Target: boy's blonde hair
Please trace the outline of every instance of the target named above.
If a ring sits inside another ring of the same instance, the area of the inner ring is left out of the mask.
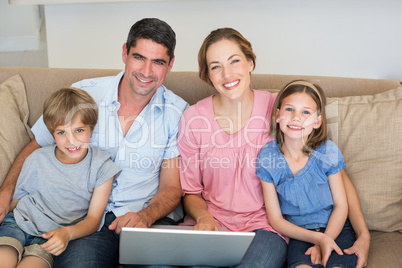
[[[303,152],[308,155],[320,145],[327,140],[327,121],[325,112],[326,98],[324,93],[321,88],[309,82],[302,80],[296,80],[286,85],[278,94],[273,107],[271,117],[271,121],[270,126],[269,133],[280,146],[281,149],[284,139],[284,135],[279,126],[279,123],[276,122],[276,118],[277,110],[281,108],[282,103],[285,98],[295,93],[307,93],[314,101],[316,103],[318,116],[321,116],[321,126],[311,132],[304,147]]]
[[[69,87],[70,88],[63,88],[53,93],[45,102],[43,108],[43,120],[50,133],[53,135],[55,129],[59,126],[70,124],[78,115],[83,125],[89,125],[92,132],[97,122],[98,116],[98,110],[97,105],[93,98],[88,93],[81,89]]]

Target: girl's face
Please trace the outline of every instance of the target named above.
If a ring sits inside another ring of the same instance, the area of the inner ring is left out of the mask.
[[[211,45],[210,46],[207,51],[206,56],[208,68],[208,74],[209,78],[216,89],[221,95],[232,100],[239,100],[250,91],[250,72],[253,71],[254,67],[252,60],[248,60],[240,48],[238,44],[230,40],[224,39]]]
[[[315,102],[311,96],[304,92],[292,94],[283,99],[281,107],[277,110],[276,117],[276,121],[279,125],[281,130],[284,134],[285,139],[292,139],[301,141],[306,142],[309,134],[311,133],[313,129],[318,129],[321,125],[322,122],[321,117],[317,113],[317,106]]]

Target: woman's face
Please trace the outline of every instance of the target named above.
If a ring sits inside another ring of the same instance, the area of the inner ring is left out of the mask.
[[[211,45],[206,52],[206,57],[208,68],[208,74],[209,78],[216,89],[222,96],[234,100],[242,99],[241,98],[250,91],[250,72],[253,71],[254,67],[252,60],[248,60],[240,48],[238,44],[230,40],[224,39]]]

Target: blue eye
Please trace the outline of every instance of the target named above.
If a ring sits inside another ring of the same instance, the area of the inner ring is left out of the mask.
[[[294,110],[291,108],[287,108],[284,110],[291,112]]]
[[[303,114],[309,115],[311,113],[308,111],[303,111]]]
[[[56,133],[59,135],[64,135],[65,133],[65,131],[60,131]]]
[[[79,133],[83,132],[85,130],[81,129],[77,129],[76,132]]]

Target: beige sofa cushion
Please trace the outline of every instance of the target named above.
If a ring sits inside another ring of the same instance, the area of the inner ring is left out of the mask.
[[[27,124],[29,113],[25,91],[24,83],[19,75],[14,75],[0,84],[0,160],[0,184],[3,182],[14,160],[19,153],[33,137],[32,132]]]
[[[329,125],[330,137],[340,148],[344,155],[346,166],[345,170],[356,187],[366,221],[369,229],[388,232],[395,231],[402,231],[402,99],[402,86],[379,94],[338,98],[328,98],[327,115]]]

